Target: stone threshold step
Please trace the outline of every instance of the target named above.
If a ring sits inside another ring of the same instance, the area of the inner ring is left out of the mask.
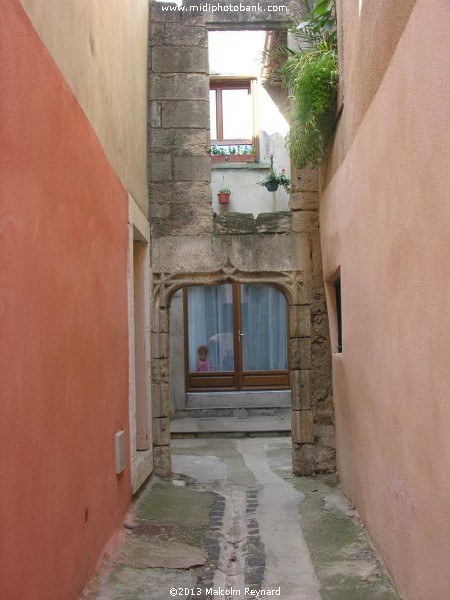
[[[272,391],[250,391],[206,392],[188,392],[186,396],[187,409],[202,408],[208,409],[213,408],[260,408],[264,407],[271,408],[275,407],[282,408],[291,408],[291,390],[274,390]]]
[[[231,438],[235,439],[239,438],[278,437],[290,437],[291,433],[291,430],[279,430],[275,431],[250,431],[252,432],[237,431],[233,432],[229,431],[220,431],[216,432],[208,431],[178,432],[171,432],[171,439],[210,438]]]
[[[245,418],[268,416],[272,417],[285,416],[290,416],[290,407],[265,407],[239,408],[222,406],[224,407],[204,408],[188,408],[176,411],[175,415],[175,419],[195,418],[220,418],[224,417]]]
[[[289,435],[291,428],[291,424],[290,411],[285,411],[285,414],[273,416],[260,416],[238,417],[189,418],[175,419],[171,420],[171,433],[172,437],[189,435],[194,437],[207,435],[218,436],[222,436],[226,434],[236,437],[244,437],[252,435],[268,435],[272,434],[277,435],[282,434]]]

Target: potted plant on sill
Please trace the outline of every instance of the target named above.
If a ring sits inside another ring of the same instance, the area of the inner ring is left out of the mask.
[[[226,161],[230,162],[245,163],[255,162],[256,158],[256,149],[254,148],[249,149],[246,146],[242,147],[238,145],[237,147],[230,147],[229,152],[226,157]]]
[[[209,152],[212,163],[221,163],[226,162],[235,163],[248,163],[256,161],[256,150],[253,146],[249,145],[240,146],[240,145],[226,147],[224,146],[217,146],[215,145],[210,147]]]
[[[210,156],[211,160],[212,163],[221,162],[225,162],[226,158],[226,154],[224,149],[223,148],[219,148],[216,146],[212,146],[209,151]]]
[[[257,182],[261,185],[265,187],[268,191],[273,192],[277,191],[279,185],[283,186],[287,193],[291,192],[290,191],[290,180],[285,173],[285,169],[281,169],[281,172],[278,173],[275,169],[272,168],[264,180]]]
[[[218,193],[218,198],[219,204],[228,204],[231,193],[231,192],[230,188],[225,187],[221,189],[220,189]]]
[[[256,148],[252,147],[250,151],[246,150],[243,152],[243,157],[245,162],[256,162]]]

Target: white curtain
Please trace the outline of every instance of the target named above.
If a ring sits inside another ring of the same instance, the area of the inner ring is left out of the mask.
[[[189,368],[190,372],[196,371],[198,359],[198,347],[204,345],[208,347],[208,359],[210,363],[211,371],[234,371],[233,324],[232,285],[227,284],[208,287],[190,287],[187,292],[188,298],[188,334]]]
[[[241,285],[242,328],[244,335],[242,339],[243,349],[243,370],[272,370],[287,369],[287,338],[286,301],[282,293],[272,287],[263,285]]]

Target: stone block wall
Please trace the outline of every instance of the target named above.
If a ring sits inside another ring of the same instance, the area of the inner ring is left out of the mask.
[[[213,215],[211,202],[209,144],[209,84],[207,58],[207,28],[211,26],[211,17],[196,13],[163,12],[160,4],[151,4],[151,41],[149,61],[149,141],[150,219],[152,235],[153,303],[152,334],[153,338],[152,385],[154,415],[155,471],[163,476],[170,473],[169,338],[171,298],[178,289],[192,285],[208,285],[230,282],[271,284],[284,292],[289,306],[289,329],[292,411],[293,466],[295,473],[304,475],[334,469],[334,421],[332,397],[329,335],[321,266],[318,214],[317,170],[292,171],[293,184],[289,212],[262,214],[256,219],[250,214]],[[245,29],[241,14],[238,25]]]
[[[196,13],[184,15],[180,12],[164,12],[159,4],[151,4],[150,24],[149,71],[149,112],[150,116],[149,147],[150,214],[152,231],[155,238],[166,235],[192,235],[212,233],[212,214],[210,180],[211,176],[210,161],[207,151],[209,146],[209,88],[207,42],[207,32],[202,16]]]

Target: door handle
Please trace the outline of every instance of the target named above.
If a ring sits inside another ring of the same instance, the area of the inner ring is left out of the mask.
[[[244,335],[245,337],[245,333],[241,332],[240,328],[238,331],[238,342],[241,343],[241,339]]]

